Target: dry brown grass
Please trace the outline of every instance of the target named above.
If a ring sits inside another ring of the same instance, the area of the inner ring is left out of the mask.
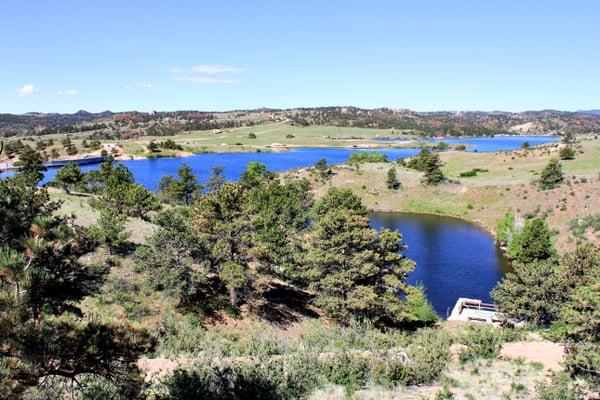
[[[507,212],[512,211],[521,216],[534,215],[544,217],[552,228],[558,230],[556,246],[560,249],[570,249],[575,245],[569,230],[569,223],[572,219],[600,212],[600,140],[588,140],[581,143],[582,154],[578,154],[575,160],[561,161],[565,172],[566,182],[558,188],[551,190],[541,190],[534,182],[550,158],[557,156],[558,144],[537,149],[498,153],[484,153],[444,152],[441,156],[445,164],[443,170],[455,183],[446,183],[436,186],[424,186],[420,183],[421,173],[396,165],[398,178],[402,184],[401,190],[388,190],[385,183],[387,171],[393,165],[388,163],[362,164],[358,170],[345,164],[334,168],[335,174],[329,182],[318,182],[308,169],[291,172],[287,176],[306,177],[311,180],[317,197],[322,195],[331,187],[345,187],[353,190],[369,208],[379,211],[392,211],[439,214],[462,218],[476,223],[493,233],[497,222]],[[481,168],[490,170],[472,178],[457,178],[460,173],[474,168]]]
[[[454,395],[454,399],[475,399],[480,400],[491,399],[535,399],[535,387],[537,382],[544,379],[538,365],[519,361],[491,360],[478,360],[462,365],[456,362],[451,363],[443,377],[436,383],[431,385],[413,386],[390,389],[375,387],[357,392],[353,395],[352,399],[371,400],[412,400],[435,399],[437,394],[446,386]],[[313,393],[308,399],[313,400],[338,400],[346,399],[344,389],[338,386],[328,386]]]

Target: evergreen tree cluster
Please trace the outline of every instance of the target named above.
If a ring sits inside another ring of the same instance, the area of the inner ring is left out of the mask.
[[[25,156],[21,159],[16,176],[0,180],[0,398],[19,398],[26,390],[47,382],[63,381],[65,386],[77,383],[83,377],[95,376],[114,381],[118,392],[129,398],[137,396],[142,383],[136,363],[139,357],[153,348],[154,342],[146,332],[125,324],[106,324],[89,317],[78,305],[82,299],[95,293],[104,279],[106,266],[81,262],[85,256],[94,251],[96,244],[87,229],[73,225],[54,213],[60,204],[51,202],[45,189],[37,187],[44,168],[34,154],[25,149]]]
[[[549,230],[544,221],[539,219],[528,220],[520,232],[513,239],[514,245],[509,246],[509,254],[515,259],[514,270],[506,275],[493,291],[492,295],[499,307],[506,316],[540,326],[551,326],[555,334],[567,343],[565,366],[571,375],[587,379],[592,386],[600,389],[600,250],[589,243],[581,245],[574,251],[559,258],[553,247]]]
[[[281,281],[305,291],[314,303],[333,318],[344,321],[356,318],[372,320],[382,324],[398,324],[431,321],[435,316],[422,310],[431,310],[420,289],[408,286],[404,280],[415,264],[402,255],[403,246],[399,233],[386,230],[378,232],[370,227],[365,208],[358,197],[349,191],[333,188],[322,198],[315,201],[306,180],[281,181],[261,163],[250,163],[238,183],[225,182],[205,192],[196,191],[187,207],[181,195],[180,202],[185,207],[161,213],[154,219],[160,227],[148,240],[148,245],[138,248],[135,253],[136,265],[147,274],[154,287],[174,295],[182,307],[220,307],[266,313],[270,306],[269,298],[274,282]],[[179,174],[180,182],[186,174]]]

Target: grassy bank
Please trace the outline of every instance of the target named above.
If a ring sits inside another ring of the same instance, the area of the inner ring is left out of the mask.
[[[421,184],[421,172],[395,165],[402,188],[396,191],[386,188],[386,173],[393,164],[387,163],[367,163],[356,166],[341,165],[334,167],[334,175],[326,182],[321,181],[308,171],[293,172],[293,175],[307,177],[312,180],[317,194],[322,194],[330,187],[334,186],[350,188],[361,197],[364,203],[374,210],[437,214],[461,218],[477,223],[493,234],[497,221],[510,210],[522,217],[536,215],[545,217],[552,228],[558,231],[557,245],[560,249],[573,248],[574,242],[569,227],[570,221],[600,213],[600,202],[592,200],[600,197],[600,140],[583,140],[578,145],[575,160],[561,160],[566,182],[554,190],[541,190],[536,184],[540,173],[551,157],[557,157],[561,145],[553,144],[534,149],[488,153],[470,153],[454,151],[439,153],[444,165],[441,169],[450,181],[436,186],[425,186]],[[460,177],[461,173],[474,170],[483,170],[472,177]],[[593,235],[589,239],[598,240]]]

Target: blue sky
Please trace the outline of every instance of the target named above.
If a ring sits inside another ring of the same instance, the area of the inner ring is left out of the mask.
[[[22,113],[31,111],[50,112],[148,110],[225,110],[245,108],[350,105],[372,108],[381,106],[422,110],[507,110],[600,108],[600,1],[305,1],[159,1],[139,0],[101,1],[4,1],[0,15],[0,112]]]

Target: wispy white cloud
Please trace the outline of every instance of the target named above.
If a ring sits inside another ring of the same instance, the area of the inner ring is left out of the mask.
[[[184,82],[189,82],[201,84],[236,84],[240,81],[233,79],[218,78],[203,76],[180,76],[173,79]]]
[[[166,71],[172,73],[179,73],[184,72],[184,69],[180,67],[172,66],[167,68],[166,67]]]
[[[78,91],[74,89],[68,89],[70,90],[59,91],[58,90],[57,95],[76,96],[78,95]]]
[[[233,66],[221,65],[199,65],[191,67],[191,71],[198,73],[209,74],[232,73],[237,73],[245,71],[243,68]]]
[[[141,87],[146,88],[151,88],[155,85],[151,82],[147,81],[140,81],[142,82],[137,82],[136,84]]]
[[[31,95],[38,92],[38,89],[32,84],[27,84],[17,90],[17,94],[22,97]]]
[[[183,82],[189,82],[199,84],[238,84],[240,80],[214,76],[221,74],[231,74],[244,72],[246,69],[237,66],[210,64],[203,64],[190,67],[182,67],[172,66],[166,69],[166,71],[175,75],[172,79]]]
[[[243,72],[246,70],[240,67],[228,65],[208,64],[198,65],[189,67],[185,67],[173,66],[166,68],[166,71],[172,73],[176,74],[183,73],[189,73],[210,74],[208,75],[227,73],[238,73]]]

